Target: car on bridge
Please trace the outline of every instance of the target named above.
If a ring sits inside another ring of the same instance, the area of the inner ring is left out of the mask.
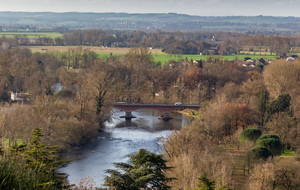
[[[180,102],[176,102],[175,105],[182,105],[182,103]]]

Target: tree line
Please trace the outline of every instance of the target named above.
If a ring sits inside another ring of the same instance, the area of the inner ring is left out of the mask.
[[[117,47],[140,47],[140,46],[156,48],[160,48],[167,53],[174,54],[210,54],[208,50],[216,50],[212,53],[222,55],[234,53],[239,54],[242,50],[243,53],[272,54],[286,56],[291,48],[300,46],[299,38],[295,36],[278,36],[254,34],[247,34],[226,32],[167,32],[158,30],[153,32],[135,31],[124,31],[102,30],[76,30],[74,31],[63,34],[62,37],[57,37],[53,39],[49,37],[40,37],[37,39],[30,39],[25,35],[16,35],[12,38],[7,38],[3,36],[0,40],[0,44],[2,48],[11,48],[19,45],[24,46],[32,45],[51,46],[94,46]]]

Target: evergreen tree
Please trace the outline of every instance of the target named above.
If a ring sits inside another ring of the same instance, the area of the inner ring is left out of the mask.
[[[266,121],[267,104],[268,102],[268,93],[266,89],[262,89],[260,94],[259,99],[258,107],[260,114],[260,126],[262,129],[262,127]]]
[[[167,182],[173,180],[173,178],[167,178],[163,173],[170,168],[166,166],[166,162],[161,155],[157,155],[148,151],[144,149],[140,149],[138,153],[129,155],[129,163],[114,163],[115,167],[119,170],[108,170],[105,172],[110,174],[110,176],[106,176],[104,185],[114,188],[118,190],[138,190],[142,188],[152,187],[153,188],[165,189],[169,189],[170,187],[166,185]]]
[[[207,174],[204,172],[202,176],[198,178],[201,183],[199,186],[202,187],[201,190],[215,190],[216,180],[217,179],[211,180],[207,178]]]
[[[270,151],[272,155],[279,155],[281,154],[283,150],[283,146],[278,136],[276,135],[271,135],[267,134],[262,136],[257,139],[256,144],[258,147],[262,147],[266,148]]]
[[[27,145],[25,149],[25,155],[27,162],[33,166],[38,165],[44,166],[47,172],[52,173],[58,168],[62,166],[63,162],[59,161],[56,155],[57,153],[57,146],[47,146],[43,144],[42,145],[41,139],[42,135],[41,131],[41,127],[38,127],[33,130],[32,135],[32,139]]]
[[[204,172],[201,177],[198,178],[198,180],[202,183],[198,184],[198,187],[200,188],[195,188],[191,190],[232,190],[230,188],[228,189],[226,186],[226,185],[220,188],[216,189],[216,183],[217,179],[210,180],[207,176],[206,172]]]
[[[277,99],[270,103],[269,107],[268,105],[268,110],[267,110],[269,115],[272,115],[276,113],[282,112],[286,112],[290,114],[289,110],[291,98],[292,97],[288,94],[283,94],[285,95],[280,95]]]
[[[102,85],[99,82],[99,87],[97,88],[98,92],[98,94],[95,98],[96,102],[96,113],[98,116],[101,112],[102,106],[103,108],[105,97],[105,93],[106,95],[107,91],[103,89]]]
[[[252,141],[254,142],[261,136],[262,132],[260,129],[256,129],[248,128],[250,129],[246,129],[241,132],[240,137],[239,136],[240,141]]]
[[[42,143],[41,138],[43,136],[41,131],[41,127],[38,127],[33,130],[32,135],[32,140],[27,144],[16,145],[12,148],[10,153],[0,157],[0,189],[62,189],[64,186],[65,174],[59,174],[55,171],[67,163],[65,162],[59,161],[56,155],[57,151],[57,146],[47,146]]]

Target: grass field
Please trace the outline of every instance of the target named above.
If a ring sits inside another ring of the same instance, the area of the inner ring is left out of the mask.
[[[8,38],[11,37],[19,36],[23,36],[25,35],[30,39],[36,39],[44,37],[55,39],[54,38],[60,37],[63,35],[59,33],[42,32],[0,32],[0,37],[4,36]]]
[[[125,54],[129,52],[130,48],[117,48],[107,47],[89,46],[80,46],[84,49],[90,49],[88,50],[93,51],[96,53],[100,55],[111,54],[109,53],[118,54]],[[80,47],[78,46],[25,46],[25,48],[27,48],[31,49],[32,52],[66,52],[70,49],[74,49]],[[161,49],[150,49],[150,51],[153,55],[158,54],[163,54],[163,52],[161,52]]]
[[[171,60],[178,61],[187,59],[188,60],[207,60],[209,57],[213,59],[232,60],[243,60],[245,56],[246,57],[250,57],[252,59],[258,59],[262,57],[268,59],[274,59],[278,57],[279,56],[271,55],[244,55],[246,54],[232,55],[221,56],[215,55],[216,56],[200,55],[195,55],[181,54],[183,55],[167,54],[162,52],[161,49],[150,49],[150,51],[153,56],[155,62],[161,62],[163,65]],[[99,57],[109,57],[112,52],[112,55],[123,55],[127,53],[128,53],[130,48],[113,48],[109,47],[107,48],[103,47],[89,46],[81,46],[85,49],[88,49],[97,53]],[[25,47],[31,49],[32,52],[66,52],[71,48],[77,48],[77,46],[27,46]]]
[[[184,55],[186,54],[180,55],[162,54],[158,54],[153,56],[156,62],[159,61],[163,63],[165,63],[169,61],[169,60],[173,60],[178,61],[184,59],[191,60],[207,60],[208,58],[225,60],[229,60],[229,61],[237,59],[238,60],[242,60],[246,57],[250,57],[252,59],[257,59],[262,58],[274,60],[279,56],[268,55],[264,56],[258,55],[247,55],[243,54],[237,55],[230,55],[222,56],[214,55],[216,56],[204,55]]]
[[[281,157],[293,157],[300,156],[300,155],[295,153],[296,152],[286,149],[285,148],[284,153],[282,153]]]

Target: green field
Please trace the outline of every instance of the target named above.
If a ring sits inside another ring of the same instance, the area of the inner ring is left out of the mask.
[[[13,38],[18,36],[19,37],[23,37],[25,36],[29,38],[30,39],[36,39],[45,37],[54,39],[55,38],[60,37],[63,35],[59,33],[42,32],[0,32],[0,37],[4,36],[8,38],[12,37]]]
[[[207,60],[208,58],[215,59],[227,60],[231,61],[236,59],[238,60],[242,60],[246,57],[250,57],[252,59],[258,59],[262,58],[262,57],[266,59],[273,60],[277,58],[279,56],[272,56],[268,55],[264,56],[256,55],[246,55],[242,54],[238,55],[230,55],[222,56],[214,55],[216,56],[204,55],[192,55],[184,54],[180,55],[172,54],[166,54],[162,53],[164,54],[152,54],[153,57],[155,62],[161,62],[162,64],[163,65],[167,63],[171,60],[176,61],[186,60],[187,59],[188,61],[195,60]],[[107,58],[111,55],[108,53],[98,53],[96,54],[100,57],[107,57]],[[114,56],[120,56],[125,54],[117,53],[113,53]]]
[[[257,59],[262,58],[274,60],[279,56],[269,55],[247,55],[243,54],[237,55],[230,55],[222,56],[216,55],[212,56],[208,55],[184,55],[186,54],[180,55],[162,54],[153,54],[154,59],[157,63],[159,61],[164,64],[170,60],[172,60],[177,61],[186,59],[190,61],[191,60],[207,60],[208,58],[226,60],[233,60],[237,59],[238,60],[242,60],[246,57],[250,57],[252,59]]]
[[[298,154],[297,154],[293,151],[286,149],[284,149],[284,153],[281,154],[281,157],[295,157],[300,155]]]
[[[231,61],[236,59],[238,60],[242,60],[246,57],[250,57],[252,59],[258,59],[263,58],[273,60],[277,58],[279,56],[274,56],[268,55],[264,56],[258,55],[247,55],[243,54],[237,55],[228,55],[224,56],[214,55],[215,56],[207,55],[192,55],[184,54],[180,55],[168,54],[153,54],[154,61],[157,62],[161,62],[163,65],[171,60],[178,61],[187,59],[188,61],[195,60],[207,60],[208,58],[215,59],[227,60]],[[101,54],[100,56],[102,56]]]
[[[162,52],[161,49],[152,49],[148,50],[150,51],[152,55],[155,62],[159,62],[163,65],[167,63],[171,60],[177,61],[186,60],[190,61],[193,60],[206,60],[209,58],[213,59],[232,60],[242,60],[246,57],[250,57],[252,59],[258,59],[264,57],[262,58],[273,60],[277,58],[279,56],[271,55],[249,55],[245,54],[233,55],[228,55],[224,56],[216,55],[210,56],[212,55],[201,55],[179,54],[167,54]],[[130,48],[116,48],[110,47],[106,48],[95,46],[80,46],[84,49],[89,49],[90,51],[94,51],[100,57],[106,57],[106,58],[110,57],[111,52],[113,56],[119,56],[124,55],[129,52]],[[77,46],[24,46],[24,48],[29,48],[33,52],[66,52],[70,49],[75,49],[79,47]]]

